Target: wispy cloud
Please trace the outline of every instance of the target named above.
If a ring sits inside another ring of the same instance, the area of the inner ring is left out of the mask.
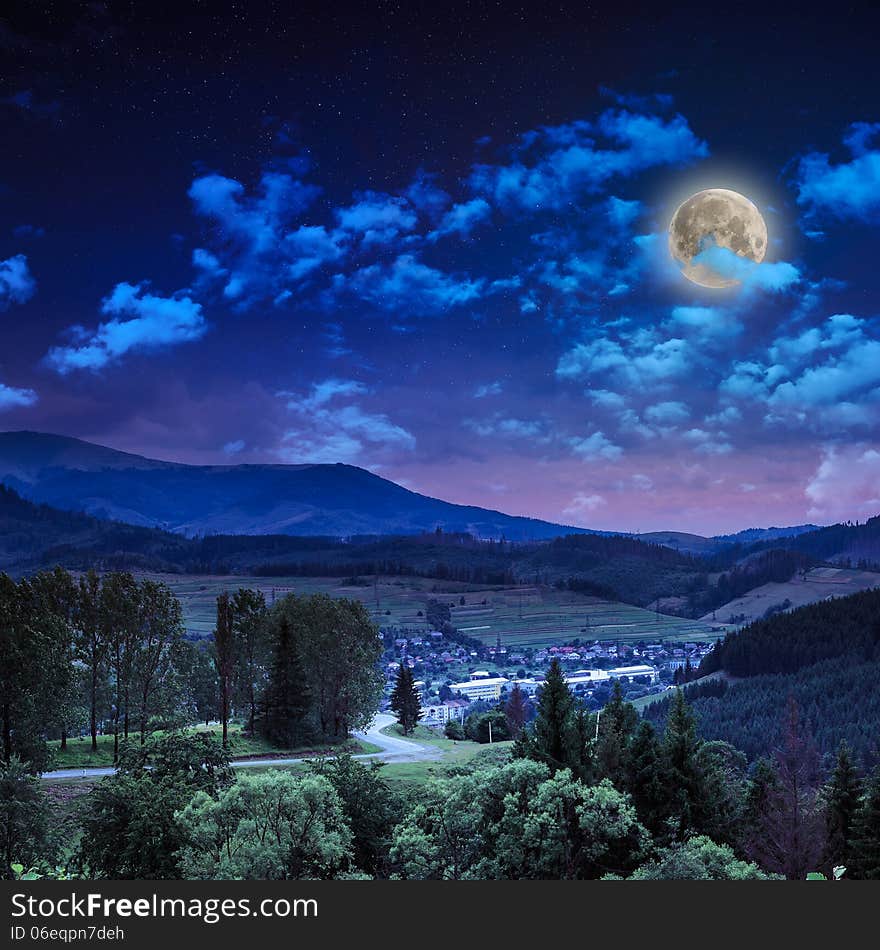
[[[514,160],[506,164],[482,164],[474,168],[470,181],[476,193],[490,197],[498,206],[509,210],[534,211],[559,208],[598,192],[613,178],[628,177],[652,167],[667,165],[688,165],[708,155],[708,146],[693,133],[685,119],[679,115],[669,118],[623,110],[610,110],[601,114],[595,123],[581,120],[562,125],[545,127],[523,135],[514,150]]]
[[[313,384],[307,395],[282,393],[287,407],[293,414],[296,421],[284,434],[280,455],[285,461],[307,463],[355,462],[389,449],[412,451],[415,447],[415,438],[409,431],[393,422],[385,413],[370,411],[362,407],[354,398],[368,394],[368,388],[358,381],[347,379],[327,379]]]
[[[36,282],[29,269],[26,256],[21,253],[0,262],[0,311],[12,304],[23,304],[33,297],[36,292]]]
[[[202,313],[201,305],[183,293],[169,297],[162,297],[148,291],[145,283],[135,285],[120,282],[102,303],[101,312],[111,318],[92,330],[79,326],[71,327],[68,332],[73,339],[72,344],[52,348],[46,358],[48,364],[62,375],[81,369],[96,371],[118,361],[131,352],[154,350],[197,340],[207,331],[207,324]]]
[[[802,206],[809,217],[822,217],[841,220],[855,219],[873,223],[880,221],[880,149],[870,147],[880,132],[880,123],[859,122],[850,126],[844,138],[844,143],[849,149],[852,156],[851,161],[834,164],[827,153],[811,152],[799,159],[795,177],[798,204]]]
[[[33,389],[12,387],[0,382],[0,411],[33,406],[38,400],[37,394]]]

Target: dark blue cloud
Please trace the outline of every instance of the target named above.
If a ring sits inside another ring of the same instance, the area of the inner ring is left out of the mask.
[[[880,223],[880,150],[870,147],[880,131],[880,124],[854,123],[849,128],[844,140],[852,155],[851,161],[834,164],[827,153],[811,152],[801,158],[798,164],[795,179],[798,204],[802,206],[810,218],[824,217],[842,220],[855,219],[873,223]]]
[[[0,310],[6,309],[10,304],[22,304],[31,299],[36,292],[36,282],[29,269],[26,256],[21,253],[0,262]]]
[[[677,166],[690,165],[709,154],[708,145],[694,134],[685,118],[678,114],[670,118],[621,110],[610,110],[601,114],[595,123],[583,120],[556,126],[545,127],[523,135],[513,152],[514,160],[505,164],[483,164],[475,166],[470,179],[471,187],[479,194],[490,197],[502,209],[530,212],[561,208],[600,192],[614,179],[627,178],[650,168],[667,165]]]

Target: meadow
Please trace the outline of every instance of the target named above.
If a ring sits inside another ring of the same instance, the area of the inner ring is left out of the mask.
[[[151,575],[169,584],[182,603],[187,631],[198,636],[209,636],[214,628],[216,598],[219,593],[249,587],[261,590],[269,603],[290,593],[303,594],[323,593],[336,597],[350,597],[363,601],[378,626],[427,632],[426,609],[429,600],[436,599],[449,605],[453,624],[462,632],[492,646],[499,640],[507,650],[548,646],[579,639],[634,641],[696,641],[716,639],[719,625],[709,619],[691,620],[658,613],[654,611],[555,588],[522,585],[506,587],[437,581],[423,578],[364,578],[361,584],[342,583],[339,578]]]

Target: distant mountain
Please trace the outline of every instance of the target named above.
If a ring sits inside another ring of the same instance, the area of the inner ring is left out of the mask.
[[[770,541],[787,538],[796,537],[802,534],[820,530],[819,526],[812,524],[804,524],[795,526],[785,527],[753,528],[745,529],[733,534],[715,536],[711,540],[717,542],[747,544],[764,541]]]
[[[24,431],[0,433],[0,483],[11,487],[23,497],[67,511],[79,511],[101,518],[188,535],[221,534],[328,536],[415,534],[440,528],[445,532],[466,532],[482,538],[504,538],[517,541],[545,539],[567,534],[608,533],[561,525],[472,506],[454,504],[421,495],[355,466],[342,464],[197,466],[154,460],[63,436]]]

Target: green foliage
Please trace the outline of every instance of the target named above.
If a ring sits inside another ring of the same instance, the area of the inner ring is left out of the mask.
[[[183,838],[178,858],[184,876],[192,880],[251,879],[271,880],[335,878],[353,869],[352,834],[345,817],[342,801],[330,781],[319,774],[295,775],[289,772],[271,770],[261,775],[242,777],[215,797],[201,791],[179,812],[177,820]]]
[[[172,879],[181,876],[176,854],[182,842],[180,829],[173,816],[185,806],[196,792],[207,797],[215,796],[233,780],[223,747],[212,735],[199,734],[151,738],[143,745],[131,741],[122,745],[118,773],[101,780],[89,794],[83,808],[83,832],[77,860],[90,876],[117,879]]]
[[[424,879],[595,878],[605,873],[622,873],[632,869],[647,849],[650,840],[627,798],[606,782],[590,787],[576,780],[568,770],[559,770],[553,775],[545,764],[520,758],[498,768],[481,768],[453,777],[432,780],[395,832],[390,857],[400,877]]]
[[[827,845],[824,863],[829,866],[850,864],[850,854],[854,825],[861,803],[864,788],[864,784],[853,760],[852,754],[846,743],[842,742],[839,748],[834,769],[822,793],[826,817],[827,835]]]
[[[491,742],[505,741],[511,738],[507,718],[504,712],[498,709],[494,709],[485,711],[473,713],[467,717],[464,723],[464,737],[483,744]]]
[[[13,864],[14,859],[30,865],[54,859],[55,849],[50,833],[50,804],[38,778],[32,775],[26,764],[13,755],[7,762],[0,762],[0,878],[6,879],[19,876],[23,870],[20,864]]]
[[[528,757],[547,764],[551,770],[568,768],[578,775],[584,775],[587,765],[586,735],[583,726],[583,718],[563,674],[558,659],[553,659],[540,692],[536,717],[528,733],[523,733],[517,743],[516,754]]]
[[[16,755],[36,772],[47,765],[46,732],[63,726],[69,717],[75,675],[72,663],[72,632],[66,617],[54,600],[42,596],[51,581],[43,576],[32,582],[23,580],[17,584],[5,574],[0,574],[0,725],[0,761],[9,762]]]
[[[698,835],[660,850],[658,857],[650,862],[641,866],[631,875],[630,880],[658,880],[662,879],[685,880],[766,880],[777,876],[765,874],[756,864],[740,860],[729,845],[718,845],[707,836]]]
[[[447,738],[454,740],[463,740],[466,738],[464,729],[462,723],[456,719],[448,719],[444,728],[444,733]]]
[[[852,858],[851,876],[858,879],[873,880],[880,880],[880,766],[872,774],[866,788],[861,806],[855,817],[852,836],[851,851]]]
[[[329,780],[340,799],[345,817],[352,832],[352,852],[354,865],[366,874],[374,876],[386,876],[388,855],[393,828],[401,817],[402,803],[397,794],[392,791],[382,776],[383,765],[373,762],[368,766],[355,761],[350,755],[346,754],[329,759],[322,759],[310,764],[311,770]]]
[[[278,704],[278,690],[283,689],[288,704],[307,704],[302,720],[315,738],[334,741],[344,740],[352,729],[366,727],[372,719],[381,697],[383,680],[379,665],[382,649],[378,632],[362,602],[319,594],[311,596],[288,595],[276,604],[268,618],[270,634],[275,646],[275,658],[270,674],[264,716],[272,721],[273,706]]]

